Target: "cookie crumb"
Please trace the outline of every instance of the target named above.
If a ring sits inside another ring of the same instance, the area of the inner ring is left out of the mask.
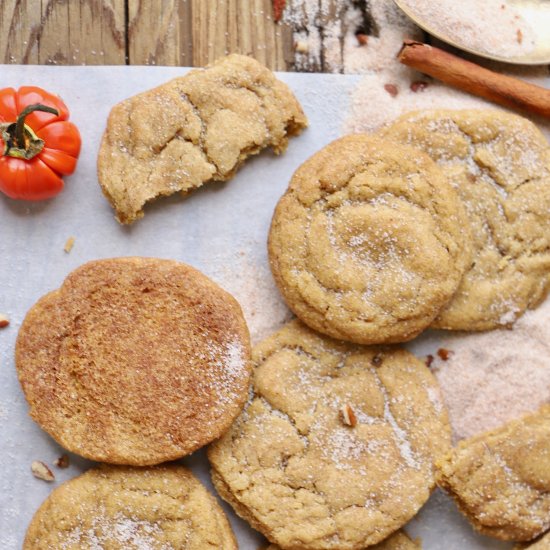
[[[4,314],[1,314],[0,312],[0,329],[9,326],[10,322],[9,318]]]
[[[341,406],[340,412],[341,418],[343,423],[348,426],[352,427],[356,426],[357,422],[357,418],[352,408],[349,404]]]
[[[309,49],[307,42],[303,41],[297,41],[295,44],[295,50],[297,53],[304,54],[308,53]]]
[[[374,366],[379,366],[381,365],[383,361],[383,357],[382,354],[378,353],[372,357],[371,362]]]
[[[437,350],[437,354],[443,361],[447,361],[451,355],[452,353],[453,352],[445,348],[440,348]]]
[[[55,480],[55,476],[49,468],[44,462],[40,461],[33,461],[31,465],[31,471],[34,476],[39,479],[50,482]]]
[[[54,465],[60,468],[64,469],[69,467],[69,458],[68,454],[63,454],[54,461]]]
[[[75,237],[72,237],[72,236],[68,238],[64,246],[64,252],[68,254],[69,253],[70,253],[74,245],[75,241]]]
[[[432,365],[434,360],[434,356],[432,354],[428,354],[425,358],[424,360],[427,367],[430,368],[431,368]]]

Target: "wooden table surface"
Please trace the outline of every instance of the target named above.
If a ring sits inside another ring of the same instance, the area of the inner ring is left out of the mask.
[[[274,70],[292,70],[294,55],[291,28],[286,24],[273,22],[272,0],[0,0],[0,63],[80,65],[118,65],[123,64],[201,66],[227,53],[237,52],[252,55]]]

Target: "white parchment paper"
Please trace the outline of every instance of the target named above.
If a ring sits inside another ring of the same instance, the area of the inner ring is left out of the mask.
[[[12,324],[0,332],[0,549],[7,550],[21,548],[26,528],[33,514],[53,488],[90,467],[92,463],[71,455],[71,465],[66,471],[53,468],[57,480],[50,484],[34,478],[29,470],[32,461],[41,460],[51,465],[64,451],[30,419],[14,366],[14,347],[17,331],[27,311],[40,296],[58,287],[69,272],[86,261],[99,258],[134,255],[170,258],[189,263],[207,274],[236,296],[243,306],[253,337],[257,341],[282,324],[290,316],[275,288],[267,264],[266,239],[273,208],[286,187],[293,172],[307,157],[338,136],[347,110],[349,91],[360,80],[357,76],[288,74],[280,75],[296,93],[309,118],[310,128],[291,142],[287,152],[280,158],[267,151],[248,161],[230,183],[208,185],[184,200],[176,197],[160,200],[146,208],[145,218],[128,227],[122,227],[114,219],[112,210],[100,191],[96,176],[96,154],[109,110],[118,101],[184,73],[186,69],[157,67],[69,67],[1,66],[0,86],[38,85],[59,94],[69,106],[71,118],[81,129],[83,148],[76,174],[66,180],[66,190],[55,199],[38,203],[15,201],[0,196],[0,312],[9,315]],[[446,496],[437,491],[408,529],[413,536],[421,536],[426,550],[505,549],[511,546],[476,535]],[[264,540],[224,505],[243,549],[256,550]],[[212,491],[204,451],[183,460]],[[433,336],[416,343],[417,350],[434,349]],[[69,236],[75,237],[75,245],[69,255],[62,250]]]

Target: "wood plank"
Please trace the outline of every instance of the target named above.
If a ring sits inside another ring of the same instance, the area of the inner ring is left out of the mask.
[[[253,56],[273,70],[289,70],[289,58],[287,42],[292,40],[290,30],[285,25],[275,24],[273,20],[271,0],[191,0],[193,49],[193,65],[202,66],[228,53],[239,53]]]
[[[191,2],[186,0],[128,0],[128,48],[130,64],[183,66],[192,64]]]
[[[4,0],[0,7],[0,52],[5,63],[72,64],[125,64],[126,33],[125,16],[125,0],[44,0],[39,4],[34,0]]]

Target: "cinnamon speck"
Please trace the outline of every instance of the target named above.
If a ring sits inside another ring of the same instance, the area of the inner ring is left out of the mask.
[[[451,355],[452,353],[453,352],[445,348],[440,348],[437,350],[437,354],[443,361],[447,361]]]
[[[398,94],[398,89],[396,85],[394,84],[388,83],[384,85],[384,88],[388,93],[391,97],[396,97]]]
[[[364,46],[368,44],[368,35],[367,35],[363,33],[357,33],[356,36],[357,41],[359,45],[360,46]]]
[[[523,41],[523,34],[521,30],[522,29],[517,29],[516,35],[517,39],[517,41],[520,45]]]

